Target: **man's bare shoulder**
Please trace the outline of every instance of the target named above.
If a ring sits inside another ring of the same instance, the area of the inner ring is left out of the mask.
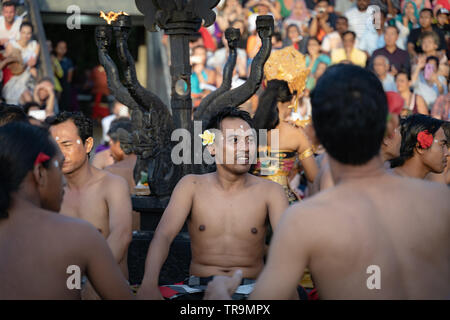
[[[262,189],[264,190],[262,191],[273,192],[277,193],[282,192],[284,195],[284,190],[282,186],[274,181],[257,176],[250,174],[248,174],[249,181],[251,185],[255,185]]]
[[[405,177],[397,177],[402,181],[400,182],[404,188],[404,190],[408,192],[413,201],[419,201],[426,202],[433,205],[434,208],[443,206],[446,208],[450,208],[450,188],[444,184],[433,181],[424,180]],[[449,215],[450,214],[450,210],[448,210]]]
[[[183,186],[187,186],[191,185],[191,187],[194,187],[206,184],[210,185],[214,182],[215,172],[211,173],[201,174],[189,174],[185,176],[181,179],[180,180],[177,185]]]
[[[40,222],[45,226],[44,229],[52,231],[50,233],[56,236],[60,236],[66,240],[72,240],[78,243],[83,239],[94,236],[95,237],[99,232],[93,225],[88,222],[84,220],[63,215],[55,212],[49,211],[43,209],[39,209]]]
[[[121,188],[125,186],[128,188],[128,184],[126,180],[122,177],[119,175],[113,173],[108,170],[103,169],[103,170],[92,167],[93,172],[94,180],[100,182],[101,186],[107,188],[107,189],[112,188]]]

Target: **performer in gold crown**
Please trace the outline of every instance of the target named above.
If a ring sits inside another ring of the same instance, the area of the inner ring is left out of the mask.
[[[260,145],[259,152],[260,156],[255,173],[263,177],[276,182],[283,186],[291,204],[298,199],[289,186],[288,176],[298,159],[303,167],[308,181],[313,182],[318,171],[314,156],[312,145],[304,131],[303,127],[308,124],[299,120],[295,121],[295,126],[287,122],[293,109],[297,111],[298,100],[301,96],[304,89],[309,71],[306,67],[305,57],[291,46],[272,53],[265,65],[264,69],[267,86],[259,100],[258,108],[254,117],[254,122],[257,129],[268,129],[267,146]],[[271,140],[273,129],[278,130],[278,146]]]

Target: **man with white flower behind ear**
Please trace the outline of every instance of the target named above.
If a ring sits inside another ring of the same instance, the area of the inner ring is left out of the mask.
[[[234,107],[226,107],[213,117],[201,137],[209,152],[215,158],[216,172],[200,175],[186,175],[177,185],[156,230],[147,255],[145,274],[137,297],[143,299],[162,299],[162,293],[167,299],[166,291],[158,289],[158,281],[161,268],[167,257],[171,243],[187,221],[191,244],[192,259],[190,266],[190,277],[184,281],[184,286],[165,286],[177,292],[169,298],[179,297],[183,299],[202,298],[207,283],[216,275],[231,275],[238,270],[242,270],[243,278],[241,292],[245,296],[249,291],[264,266],[265,236],[269,220],[272,228],[275,228],[282,213],[288,206],[288,200],[281,186],[271,181],[248,174],[251,164],[255,162],[256,152],[256,136],[250,115],[246,112]]]

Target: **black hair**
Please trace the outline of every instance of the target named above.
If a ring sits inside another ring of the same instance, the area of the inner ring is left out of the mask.
[[[267,88],[263,92],[259,98],[258,107],[255,113],[254,118],[255,127],[258,129],[264,129],[271,130],[275,128],[279,123],[279,115],[278,111],[277,102],[281,102],[283,103],[292,100],[293,95],[297,92],[291,93],[289,88],[287,82],[282,80],[270,80],[267,84]]]
[[[316,41],[319,45],[319,46],[321,45],[321,41],[316,37],[309,37],[307,41],[308,45],[311,40],[312,40]]]
[[[388,28],[392,28],[396,30],[397,35],[399,35],[400,32],[398,28],[396,27],[398,26],[393,25],[389,25],[385,28],[387,29]]]
[[[346,21],[348,25],[348,18],[345,16],[340,15],[338,16],[337,17],[336,21],[340,19],[342,19]]]
[[[65,122],[71,120],[73,121],[78,130],[78,134],[82,140],[83,145],[88,137],[93,137],[93,127],[92,120],[86,117],[83,113],[79,112],[69,112],[65,111],[55,116],[48,117],[45,121],[49,126],[57,125]]]
[[[1,127],[0,128],[0,218],[8,218],[8,209],[11,204],[11,193],[17,191],[28,172],[33,169],[35,160],[41,151],[53,159],[57,152],[57,146],[51,139],[48,130],[30,124],[19,122],[14,122]],[[42,163],[45,168],[48,168],[50,162],[48,160]]]
[[[286,29],[286,34],[287,34],[290,28],[296,28],[296,29],[300,35],[301,33],[301,31],[297,24],[293,24],[295,23],[288,25]]]
[[[348,30],[343,33],[342,38],[348,34],[352,34],[355,41],[356,37],[356,33],[350,30]]]
[[[395,78],[395,81],[400,74],[405,74],[407,76],[408,80],[411,80],[411,76],[409,72],[404,68],[401,68],[397,73],[394,78]]]
[[[229,118],[238,118],[243,120],[248,123],[251,128],[255,128],[254,127],[253,121],[249,113],[237,107],[225,107],[219,111],[214,115],[211,117],[205,129],[216,129],[221,130],[221,124],[224,119]]]
[[[24,122],[28,122],[28,118],[26,113],[25,113],[21,107],[14,105],[10,105],[5,103],[1,103],[0,106],[0,126],[6,125],[7,123],[19,121]]]
[[[436,62],[437,67],[439,67],[439,58],[435,56],[430,56],[426,58],[426,63],[427,63],[432,60]]]
[[[446,137],[447,143],[447,147],[450,147],[450,122],[448,121],[443,121],[442,126],[444,133]]]
[[[434,15],[432,10],[428,8],[424,8],[421,10],[420,11],[419,15],[420,15],[424,12],[429,12],[431,16],[432,19]]]
[[[2,3],[2,7],[13,6],[16,8],[17,6],[16,2],[12,1],[5,1]]]
[[[421,114],[415,114],[401,120],[401,134],[402,138],[400,152],[400,157],[391,160],[391,167],[402,166],[405,162],[407,160],[413,157],[414,153],[414,149],[417,144],[417,136],[419,132],[426,130],[434,136],[435,134],[443,124],[443,121]]]
[[[273,38],[274,36],[277,42],[283,41],[282,40],[282,36],[280,32],[274,32],[272,35]]]
[[[316,134],[319,140],[323,145],[331,157],[344,164],[359,165],[365,164],[375,156],[379,154],[381,145],[385,132],[388,112],[386,96],[381,83],[373,73],[355,65],[337,64],[328,68],[319,79],[315,88],[311,93],[312,113],[312,119]]]
[[[38,107],[41,111],[43,108],[36,102],[29,102],[24,105],[23,106],[23,111],[28,115],[29,110],[33,107]]]
[[[22,30],[23,27],[27,26],[31,28],[32,32],[34,31],[34,27],[33,26],[30,22],[26,21],[24,21],[20,26],[19,30]]]
[[[107,133],[108,136],[115,142],[119,140],[119,134],[117,130],[122,129],[128,132],[128,133],[132,133],[132,123],[130,119],[125,117],[120,117],[122,118],[118,118],[111,122],[110,128]]]

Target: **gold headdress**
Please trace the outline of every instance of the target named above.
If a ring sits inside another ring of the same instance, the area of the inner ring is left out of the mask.
[[[283,49],[272,52],[264,67],[265,76],[267,81],[274,80],[281,80],[286,81],[291,92],[296,91],[296,97],[293,108],[297,112],[298,99],[302,94],[306,84],[307,77],[310,71],[306,66],[306,57],[293,47],[291,46]]]

